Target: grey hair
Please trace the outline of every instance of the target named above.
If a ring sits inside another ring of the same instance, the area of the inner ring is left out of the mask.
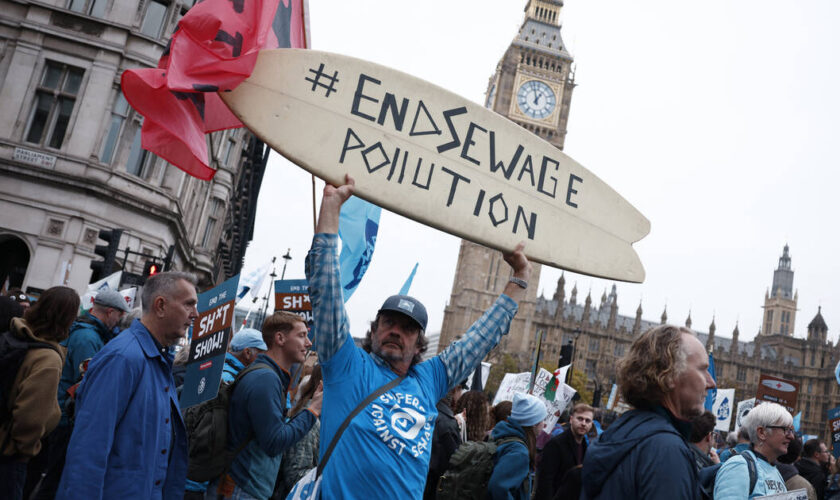
[[[746,416],[742,425],[746,430],[749,435],[750,441],[753,445],[759,444],[757,431],[759,427],[765,428],[769,426],[791,426],[793,422],[793,418],[789,412],[779,404],[768,402],[764,402],[754,407]]]
[[[124,315],[120,321],[119,326],[120,330],[128,329],[133,321],[141,317],[141,312],[142,312],[140,307],[134,307],[129,312]]]
[[[154,299],[159,296],[163,296],[168,299],[174,294],[178,281],[183,280],[188,282],[195,286],[197,285],[197,279],[193,274],[184,272],[171,271],[156,274],[147,279],[142,292],[142,310],[144,314],[150,312]]]

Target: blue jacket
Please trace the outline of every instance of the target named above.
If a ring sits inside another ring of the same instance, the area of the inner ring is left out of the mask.
[[[57,499],[109,499],[114,498],[183,499],[187,466],[187,444],[185,427],[180,413],[171,371],[172,360],[169,355],[164,356],[152,336],[138,319],[129,328],[107,344],[93,359],[77,393],[77,407],[75,425],[69,444]]]
[[[505,443],[499,446],[494,457],[494,468],[488,483],[487,498],[494,500],[529,500],[531,491],[529,449],[522,443],[514,441]],[[500,421],[494,428],[492,432],[492,438],[496,440],[508,437],[517,437],[525,440],[525,430],[517,424],[506,421]]]
[[[228,449],[236,450],[248,437],[253,437],[249,444],[235,457],[228,472],[236,485],[255,498],[267,498],[272,495],[283,452],[290,448],[308,432],[317,418],[311,411],[302,411],[287,423],[285,417],[287,409],[285,402],[290,376],[265,354],[260,354],[254,362],[267,365],[271,368],[251,371],[241,378],[231,396],[229,414],[229,432]]]
[[[585,455],[582,472],[582,500],[595,499],[624,499],[669,500],[677,498],[687,500],[702,498],[697,469],[686,439],[690,431],[690,424],[676,419],[664,408],[658,407],[653,410],[632,410],[625,413],[596,440],[591,442]]]
[[[64,426],[69,425],[65,407],[68,396],[67,391],[70,387],[78,382],[81,375],[79,369],[82,362],[91,358],[102,349],[107,342],[113,338],[114,334],[97,318],[87,312],[71,325],[69,337],[59,344],[67,348],[67,355],[64,362],[58,388],[58,401],[62,414],[59,425]]]

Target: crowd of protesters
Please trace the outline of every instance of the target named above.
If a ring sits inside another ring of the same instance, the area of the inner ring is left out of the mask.
[[[616,369],[621,398],[632,408],[614,420],[598,408],[581,402],[571,404],[553,429],[543,428],[548,416],[544,400],[522,392],[497,405],[481,390],[466,390],[466,379],[507,331],[530,279],[531,267],[520,246],[504,256],[513,276],[501,295],[458,341],[425,362],[427,314],[421,301],[406,295],[386,297],[360,348],[351,338],[338,275],[337,234],[340,208],[354,190],[349,176],[343,186],[327,186],[306,267],[313,310],[312,325],[292,313],[278,312],[267,317],[259,330],[243,328],[232,336],[222,371],[224,421],[222,467],[214,477],[194,473],[194,445],[199,439],[179,401],[188,349],[172,353],[198,315],[196,279],[187,273],[167,272],[150,277],[142,291],[140,311],[130,311],[119,293],[106,290],[95,295],[92,308],[79,316],[80,297],[70,287],[51,287],[33,302],[18,289],[0,299],[0,404],[0,498],[276,499],[475,498],[524,500],[591,499],[745,499],[802,489],[810,500],[840,499],[840,474],[826,443],[814,438],[803,443],[793,428],[793,417],[782,405],[765,402],[754,407],[721,447],[715,416],[703,408],[707,390],[714,388],[705,349],[690,329],[661,324],[638,336]],[[317,352],[317,364],[310,363],[310,350]]]

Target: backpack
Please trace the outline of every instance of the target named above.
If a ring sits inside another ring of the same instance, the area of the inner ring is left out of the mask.
[[[52,349],[61,355],[60,351],[54,346],[48,343],[19,338],[10,331],[0,332],[0,423],[5,423],[12,418],[11,407],[9,399],[15,379],[27,353],[30,349],[43,348]]]
[[[184,421],[188,438],[188,479],[199,482],[210,481],[222,475],[236,456],[253,438],[253,433],[235,450],[227,450],[229,424],[229,405],[232,394],[238,382],[248,373],[255,370],[272,368],[265,364],[256,362],[241,371],[231,383],[222,382],[216,397],[187,409],[184,413]]]
[[[700,483],[705,495],[709,498],[713,498],[715,484],[717,473],[723,462],[701,469],[698,474]],[[740,455],[745,459],[748,470],[749,478],[749,491],[748,495],[751,495],[757,482],[757,472],[755,460],[751,454],[747,453],[741,453]],[[733,449],[733,453],[730,459],[739,454]]]
[[[520,438],[511,436],[494,441],[483,442],[469,441],[461,444],[451,457],[449,469],[440,478],[437,489],[437,500],[484,500],[486,496],[488,483],[494,467],[494,457],[499,446],[506,443],[515,442],[526,443]]]

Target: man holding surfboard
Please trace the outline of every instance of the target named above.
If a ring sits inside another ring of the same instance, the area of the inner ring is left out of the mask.
[[[513,271],[513,276],[498,299],[459,341],[453,343],[438,356],[420,363],[420,355],[425,349],[426,311],[422,304],[410,296],[392,296],[385,301],[369,331],[365,350],[356,347],[352,339],[341,293],[337,247],[340,207],[354,192],[355,181],[348,175],[343,186],[325,186],[316,232],[306,265],[313,311],[315,337],[313,341],[324,374],[324,397],[322,417],[321,456],[347,415],[370,395],[393,379],[402,377],[397,384],[368,403],[350,422],[341,435],[322,474],[321,499],[421,498],[425,485],[434,424],[437,414],[436,403],[456,384],[467,377],[507,331],[525,293],[532,266],[523,253],[524,244],[520,243],[513,252],[503,255]]]

